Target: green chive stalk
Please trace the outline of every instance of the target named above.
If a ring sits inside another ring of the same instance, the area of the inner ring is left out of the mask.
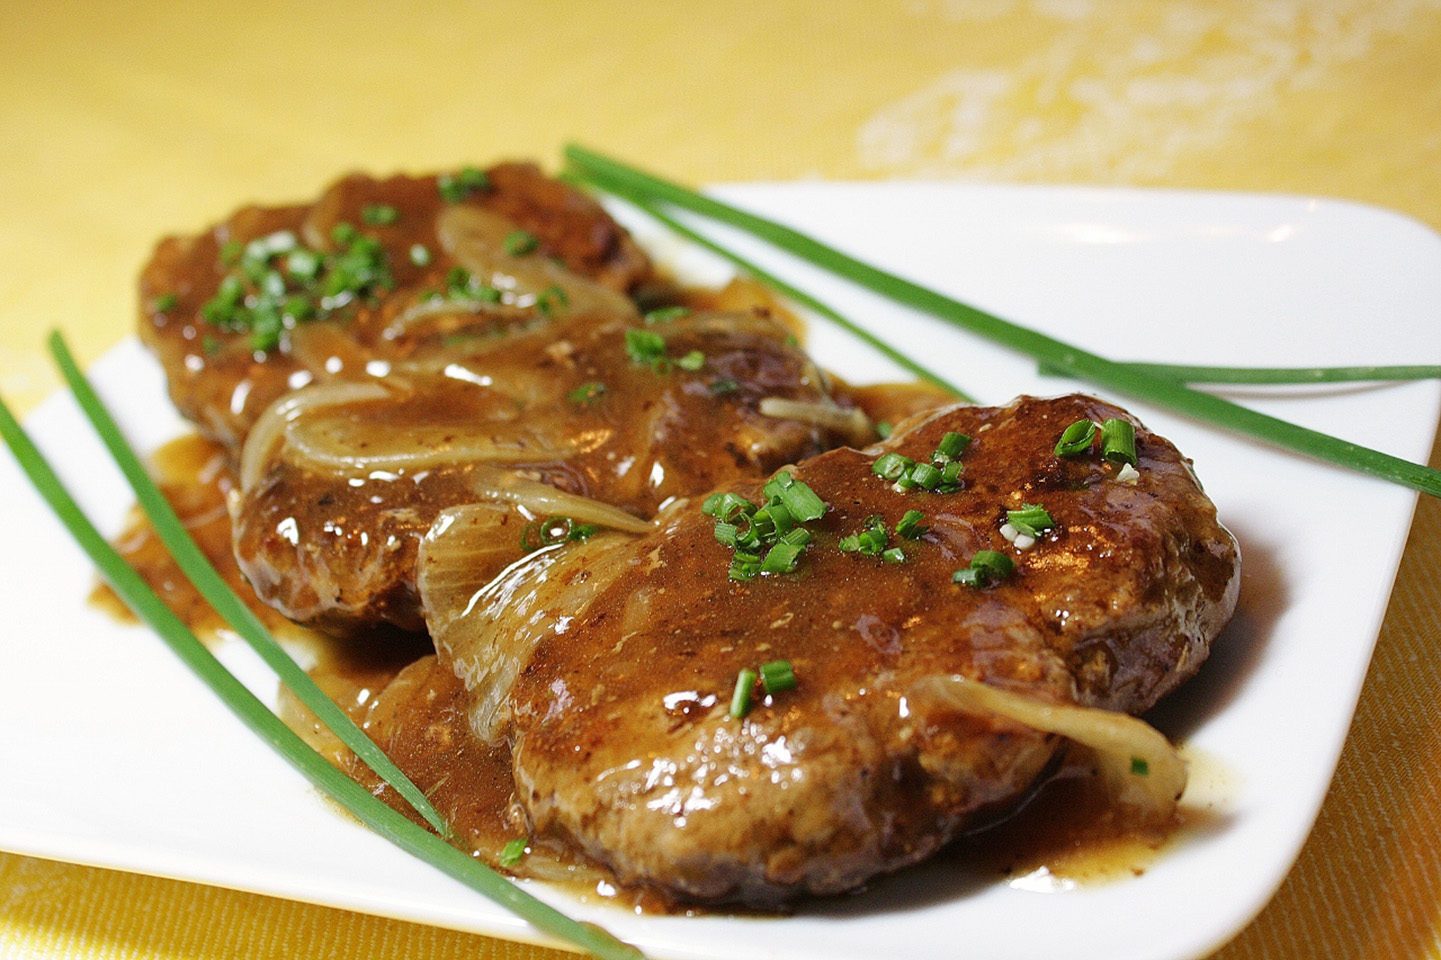
[[[1125,362],[1124,366],[1186,384],[1294,385],[1359,382],[1404,381],[1441,378],[1441,365],[1397,365],[1275,368],[1265,367],[1202,366],[1136,362]],[[1065,369],[1054,369],[1042,364],[1038,371],[1043,375],[1069,375]]]
[[[312,783],[381,836],[519,916],[536,928],[605,960],[643,960],[643,954],[594,925],[576,921],[521,890],[515,884],[380,801],[313,750],[229,672],[106,541],[81,510],[7,406],[0,399],[0,433],[28,477],[117,594],[228,707],[247,726]]]
[[[143,512],[185,576],[216,611],[299,698],[346,746],[392,787],[439,833],[447,835],[446,822],[421,791],[282,648],[251,609],[237,596],[205,556],[148,473],[74,359],[58,330],[49,337],[49,349],[78,403],[128,481]]]
[[[950,324],[1027,355],[1049,367],[1111,390],[1277,446],[1441,497],[1441,471],[1266,415],[1147,371],[1113,361],[956,300],[857,259],[789,227],[732,206],[573,144],[564,151],[575,175],[595,187],[624,198],[637,195],[694,212],[747,231],[787,251],[895,301],[930,314]]]

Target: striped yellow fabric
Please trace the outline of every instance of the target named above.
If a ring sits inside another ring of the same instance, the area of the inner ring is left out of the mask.
[[[693,181],[936,176],[1001,181],[1163,185],[1325,194],[1378,203],[1441,226],[1441,0],[962,0],[565,3],[551,0],[314,3],[76,0],[0,6],[0,392],[26,409],[55,387],[39,334],[58,323],[89,361],[131,329],[133,275],[160,234],[198,228],[246,200],[304,198],[345,168],[422,170],[514,155],[554,163],[564,140],[579,140]],[[1441,502],[1422,502],[1353,731],[1315,832],[1276,899],[1218,957],[1407,960],[1441,957]],[[0,957],[73,958],[559,958],[553,951],[222,890],[0,854]]]

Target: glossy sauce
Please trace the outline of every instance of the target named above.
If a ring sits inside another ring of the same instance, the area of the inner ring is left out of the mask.
[[[418,635],[412,643],[340,643],[295,627],[253,598],[232,557],[226,499],[231,485],[220,446],[188,436],[161,449],[153,464],[165,493],[208,557],[274,631],[305,642],[314,660],[316,681],[368,731],[432,800],[454,826],[458,843],[495,867],[504,846],[525,833],[524,818],[514,801],[509,751],[506,747],[486,748],[469,734],[462,685],[429,654],[428,640]],[[1206,805],[1183,805],[1172,823],[1143,825],[1118,814],[1081,751],[1072,751],[1018,811],[951,844],[944,861],[958,872],[1033,890],[1061,890],[1138,875],[1176,840],[1204,827],[1214,815]],[[608,900],[639,911],[693,910],[652,889],[624,889],[606,869],[581,859],[557,843],[532,841],[526,856],[506,872],[564,884],[583,897]],[[179,572],[143,519],[136,519],[117,541],[123,555],[193,629],[212,638],[223,625]],[[281,715],[322,753],[397,809],[409,813],[403,802],[354,760],[306,710],[282,691]],[[872,391],[872,402],[906,405],[905,394],[886,400],[883,391]],[[99,588],[96,597],[110,609],[120,609],[109,589]]]

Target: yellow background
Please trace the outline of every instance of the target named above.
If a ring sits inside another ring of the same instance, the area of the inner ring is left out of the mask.
[[[903,0],[899,2],[474,2],[207,2],[13,1],[0,6],[0,393],[24,411],[57,386],[40,341],[50,326],[61,326],[87,361],[131,330],[134,275],[160,234],[198,229],[244,201],[305,199],[344,169],[423,171],[514,155],[555,166],[563,142],[577,140],[688,181],[936,176],[974,180],[1155,185],[1282,191],[1345,197],[1393,207],[1441,229],[1441,0],[1110,0]],[[1349,742],[1315,831],[1276,899],[1220,958],[1441,958],[1441,502],[1423,500]],[[226,891],[0,854],[0,956],[55,958],[550,958],[553,951]]]

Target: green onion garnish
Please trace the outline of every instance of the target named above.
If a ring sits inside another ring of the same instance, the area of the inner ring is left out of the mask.
[[[1089,451],[1097,431],[1097,425],[1092,421],[1087,419],[1077,421],[1069,425],[1063,432],[1054,449],[1055,455],[1059,457],[1071,457],[1078,456]]]
[[[972,437],[956,432],[946,432],[932,455],[932,463],[945,463],[961,455],[972,441]]]
[[[625,332],[625,344],[628,357],[635,362],[653,364],[663,357],[666,346],[665,339],[660,335],[646,329],[632,328]]]
[[[1382,365],[1303,367],[1255,367],[1205,366],[1133,362],[1127,362],[1125,366],[1184,383],[1259,385],[1315,384],[1353,382],[1405,381],[1441,378],[1441,365]],[[1067,376],[1069,371],[1042,363],[1038,371],[1044,375]]]
[[[601,188],[620,196],[675,233],[719,255],[768,286],[827,319],[917,377],[943,389],[960,401],[975,402],[973,398],[961,389],[888,344],[834,309],[745,258],[705,237],[668,215],[643,193],[628,193],[613,183]],[[795,337],[787,338],[788,345],[796,345]]]
[[[526,854],[529,840],[526,836],[510,840],[502,849],[497,859],[501,867],[511,868],[519,864]]]
[[[362,210],[362,221],[368,225],[389,225],[398,222],[401,214],[396,207],[386,204],[366,205]]]
[[[905,562],[907,558],[902,548],[898,547],[892,547],[882,551],[881,557],[885,562],[894,563],[901,563]]]
[[[676,360],[676,365],[681,368],[688,371],[695,371],[701,369],[705,363],[705,355],[699,350],[692,350]]]
[[[645,313],[643,319],[646,324],[651,325],[667,322],[684,317],[690,312],[686,306],[670,306],[651,310]]]
[[[442,174],[437,179],[437,188],[442,198],[448,203],[458,203],[463,201],[473,193],[489,190],[491,185],[486,172],[472,166],[468,166],[453,174]]]
[[[877,421],[874,425],[877,435],[883,440],[889,438],[895,426],[889,421]]]
[[[899,480],[915,464],[910,459],[894,452],[889,452],[880,456],[872,465],[872,472],[883,479],[894,482]]]
[[[429,265],[432,261],[432,255],[429,249],[422,244],[416,243],[411,246],[409,250],[409,259],[412,264],[419,267],[424,267]]]
[[[1115,463],[1125,463],[1135,467],[1137,462],[1134,425],[1125,420],[1113,418],[1105,420],[1101,427],[1102,443],[1102,455],[1108,461]]]
[[[591,381],[581,385],[568,393],[567,400],[573,404],[587,406],[592,404],[607,392],[608,388],[604,383],[597,381]]]
[[[1054,520],[1043,506],[1034,504],[1024,504],[1020,510],[1007,512],[1007,521],[1017,532],[1038,540],[1042,532],[1054,528]]]
[[[1237,431],[1287,449],[1376,476],[1435,496],[1441,496],[1441,471],[1370,449],[1254,411],[1142,369],[1120,364],[963,303],[865,263],[779,223],[739,209],[572,144],[565,149],[572,175],[629,201],[638,201],[649,209],[661,203],[672,204],[744,229],[787,251],[908,306],[930,313],[943,321],[1009,347],[1051,367],[1134,398],[1202,419],[1220,428]]]
[[[729,379],[720,379],[711,382],[708,386],[710,392],[714,395],[724,394],[734,392],[739,389],[739,385],[735,380]]]
[[[912,509],[905,512],[895,527],[896,534],[906,539],[918,539],[929,529],[920,522],[925,519],[925,514],[921,511]]]
[[[1149,763],[1145,758],[1139,757],[1132,757],[1130,763],[1130,771],[1133,775],[1140,776],[1149,776]]]
[[[792,665],[789,660],[777,660],[762,664],[759,668],[759,678],[767,693],[772,695],[795,688],[797,681]]]
[[[1004,554],[990,550],[979,550],[972,558],[969,567],[954,572],[953,577],[954,582],[973,587],[985,587],[1009,577],[1014,572],[1014,563]]]
[[[247,726],[312,783],[381,836],[518,915],[540,931],[559,937],[608,960],[639,960],[641,953],[592,924],[577,922],[530,895],[468,854],[418,825],[377,798],[310,747],[231,674],[112,548],[80,509],[6,405],[0,399],[0,431],[23,470],[117,594],[228,707]]]
[[[757,680],[757,672],[747,668],[739,671],[734,688],[728,712],[731,717],[738,719],[744,718],[750,711],[752,704],[752,696]]]
[[[506,235],[502,241],[502,246],[507,253],[516,256],[528,254],[535,251],[539,245],[539,241],[536,236],[524,230],[516,229]]]
[[[160,313],[166,313],[173,309],[177,305],[178,299],[175,294],[169,293],[154,298],[151,302],[151,308],[153,312]]]

